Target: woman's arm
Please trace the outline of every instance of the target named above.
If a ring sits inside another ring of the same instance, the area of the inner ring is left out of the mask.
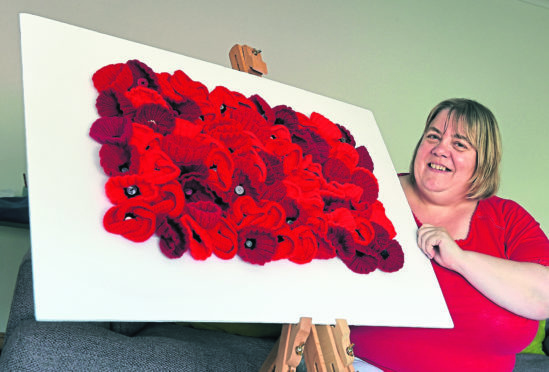
[[[434,259],[440,265],[461,274],[469,283],[491,300],[500,306],[516,314],[527,318],[539,320],[549,318],[549,268],[535,263],[513,261],[475,252],[462,250],[443,228],[425,224],[418,231],[418,244],[420,248],[430,259]]]

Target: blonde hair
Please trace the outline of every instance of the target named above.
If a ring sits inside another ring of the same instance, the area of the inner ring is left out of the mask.
[[[467,99],[448,99],[435,106],[428,115],[423,133],[414,151],[410,166],[410,179],[412,184],[416,184],[414,169],[414,165],[418,149],[424,137],[432,122],[441,111],[448,110],[447,121],[452,120],[455,125],[460,125],[467,139],[477,152],[476,165],[475,170],[470,180],[470,185],[467,195],[468,199],[484,199],[493,195],[497,192],[500,180],[499,169],[502,153],[501,138],[498,125],[494,115],[490,110],[478,102]]]

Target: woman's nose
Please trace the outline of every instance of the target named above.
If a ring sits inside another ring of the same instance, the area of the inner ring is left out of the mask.
[[[443,141],[441,141],[432,149],[432,153],[437,156],[446,157],[448,157],[449,153],[449,149],[447,144]]]

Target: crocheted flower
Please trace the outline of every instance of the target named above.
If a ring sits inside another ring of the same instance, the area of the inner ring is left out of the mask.
[[[395,240],[391,240],[385,249],[378,252],[377,251],[378,267],[381,271],[388,272],[393,272],[397,271],[403,267],[404,261],[404,254],[402,248],[399,243]]]
[[[100,92],[109,89],[111,89],[122,92],[130,88],[133,81],[133,77],[131,69],[126,64],[120,63],[112,64],[105,66],[100,69],[91,77],[95,88]]]
[[[89,134],[94,140],[101,144],[106,144],[106,143],[118,145],[121,144],[126,144],[132,136],[132,128],[131,123],[126,117],[104,117],[96,120],[91,126]]]
[[[349,257],[341,257],[342,260],[349,269],[356,273],[361,274],[367,274],[375,270],[378,266],[378,261],[375,256],[355,250],[354,254]]]
[[[268,229],[256,226],[248,226],[238,231],[238,253],[239,257],[246,262],[261,265],[271,261],[276,252],[277,241],[277,237],[271,233]]]
[[[158,197],[152,208],[157,215],[168,215],[171,219],[176,218],[182,215],[185,204],[185,197],[179,183],[174,181],[174,182],[167,183],[161,186],[158,195]]]
[[[144,104],[136,111],[133,121],[146,125],[158,133],[165,135],[170,133],[173,129],[175,125],[175,118],[171,111],[161,105],[155,104]]]
[[[141,201],[126,201],[128,202],[113,207],[108,210],[105,215],[103,221],[104,229],[111,233],[121,235],[128,239],[137,242],[143,242],[147,240],[154,234],[156,222],[156,215],[152,210],[150,205]]]
[[[236,255],[238,248],[238,237],[234,223],[229,219],[221,218],[215,227],[209,230],[213,246],[213,253],[218,257],[225,260],[232,259]]]
[[[116,145],[105,143],[99,151],[100,163],[105,173],[109,176],[121,176],[127,174],[136,174],[139,170],[139,156],[135,150],[130,147],[123,145]]]
[[[165,217],[158,225],[156,229],[156,234],[160,237],[159,246],[162,253],[169,258],[179,258],[187,251],[189,246],[188,241],[188,230],[182,226],[178,218]]]
[[[123,176],[110,177],[105,186],[106,195],[113,204],[120,204],[125,202],[130,199],[135,199],[135,200],[151,202],[157,198],[158,194],[158,188],[154,185],[148,182],[140,175],[127,175]]]
[[[134,114],[136,110],[129,99],[125,95],[123,91],[119,91],[112,89],[107,89],[100,92],[96,100],[96,106],[98,113],[101,117],[107,117],[124,116],[122,115],[131,116]]]
[[[133,78],[133,82],[132,87],[142,87],[149,88],[153,90],[158,90],[159,86],[157,80],[156,75],[152,69],[144,63],[138,60],[130,60],[126,62],[126,63],[132,73]]]

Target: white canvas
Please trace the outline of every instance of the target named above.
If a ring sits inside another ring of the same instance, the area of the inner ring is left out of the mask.
[[[38,320],[115,320],[265,322],[295,323],[303,316],[313,317],[313,323],[334,323],[336,318],[347,319],[349,324],[431,327],[452,327],[452,322],[430,263],[420,252],[415,242],[416,226],[372,113],[367,110],[262,78],[136,43],[24,13],[21,17],[22,50],[32,249],[36,315]],[[105,65],[123,62],[138,58],[157,72],[173,72],[179,69],[211,89],[219,84],[245,95],[259,94],[273,107],[282,103],[307,115],[314,111],[348,127],[359,145],[367,147],[374,161],[375,173],[380,185],[380,198],[397,232],[397,239],[405,252],[405,265],[399,272],[387,274],[378,270],[368,275],[354,274],[339,259],[317,260],[305,265],[298,265],[284,260],[257,266],[245,263],[236,258],[226,261],[211,257],[205,261],[195,261],[187,254],[180,259],[169,260],[160,252],[157,237],[138,244],[104,231],[102,218],[111,205],[104,193],[105,176],[99,164],[99,145],[88,136],[90,126],[98,117],[95,107],[96,92],[91,81],[92,74]]]

